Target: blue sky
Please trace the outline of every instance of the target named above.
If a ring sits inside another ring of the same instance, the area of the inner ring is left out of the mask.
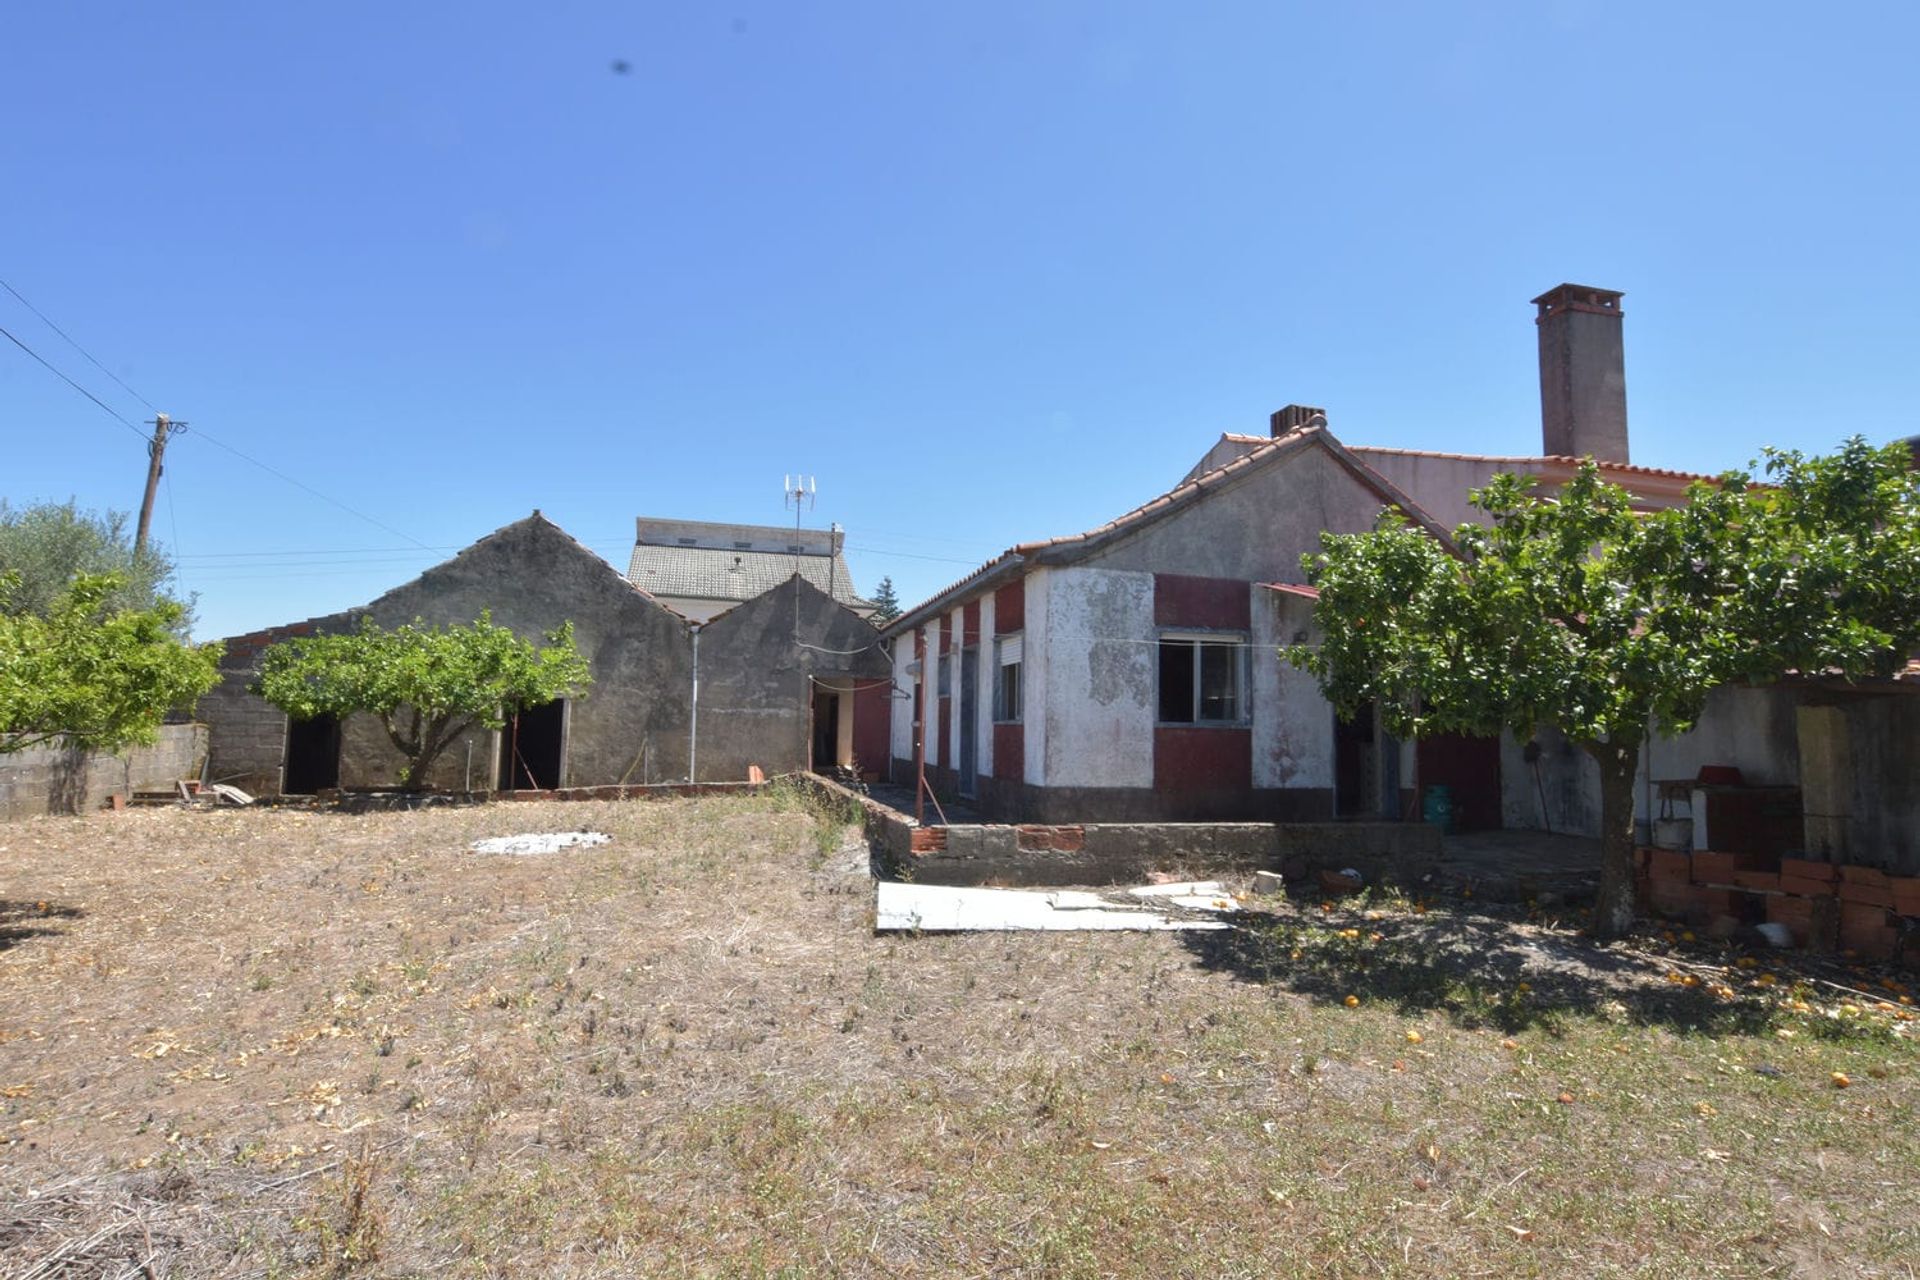
[[[1531,297],[1563,279],[1623,290],[1634,460],[1707,471],[1746,461],[1765,443],[1824,450],[1855,431],[1881,441],[1920,432],[1920,177],[1919,9],[1910,5],[1542,4],[748,3],[725,4],[60,4],[15,7],[0,92],[0,275],[143,397],[191,425],[173,446],[156,522],[211,637],[358,604],[534,507],[622,565],[636,514],[778,524],[783,473],[817,474],[816,524],[843,524],[858,585],[891,575],[904,601],[918,600],[1012,542],[1094,526],[1172,485],[1221,430],[1256,432],[1287,401],[1326,405],[1336,434],[1357,443],[1524,454],[1539,447]],[[140,441],[9,343],[0,342],[0,497],[135,508],[145,468]],[[153,414],[2,291],[0,323],[136,423]],[[297,488],[218,445],[299,479]]]

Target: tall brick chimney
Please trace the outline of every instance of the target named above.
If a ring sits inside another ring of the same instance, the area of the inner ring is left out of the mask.
[[[1539,362],[1544,454],[1592,457],[1600,461],[1629,462],[1629,455],[1620,292],[1564,283],[1533,300],[1538,309]]]
[[[1297,404],[1290,404],[1270,415],[1270,435],[1277,438],[1295,430],[1312,424],[1315,417],[1320,418],[1320,425],[1324,426],[1326,421],[1325,409]]]

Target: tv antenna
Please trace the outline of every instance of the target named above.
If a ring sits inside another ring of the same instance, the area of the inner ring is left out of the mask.
[[[798,548],[802,514],[814,506],[817,498],[817,487],[814,477],[796,474],[783,477],[784,502],[795,512],[796,552]]]

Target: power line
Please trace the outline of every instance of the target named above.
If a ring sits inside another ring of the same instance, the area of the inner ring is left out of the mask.
[[[203,428],[196,428],[192,438],[204,440],[318,499],[408,542],[418,549],[431,549],[426,544],[376,518],[354,508],[208,434]]]
[[[0,334],[5,336],[43,366],[104,411],[140,438],[144,446],[147,442],[147,434],[136,425],[44,358],[10,331],[0,325]]]
[[[130,395],[157,413],[157,407],[121,379],[36,307],[6,280],[0,278],[0,284],[30,311]]]

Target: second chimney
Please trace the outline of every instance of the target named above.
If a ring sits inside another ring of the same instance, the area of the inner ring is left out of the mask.
[[[1627,463],[1629,456],[1620,292],[1565,283],[1536,298],[1544,454]]]
[[[1319,418],[1319,425],[1324,426],[1326,421],[1325,409],[1297,404],[1290,404],[1270,415],[1270,435],[1277,438],[1295,430],[1314,424],[1312,419]]]

